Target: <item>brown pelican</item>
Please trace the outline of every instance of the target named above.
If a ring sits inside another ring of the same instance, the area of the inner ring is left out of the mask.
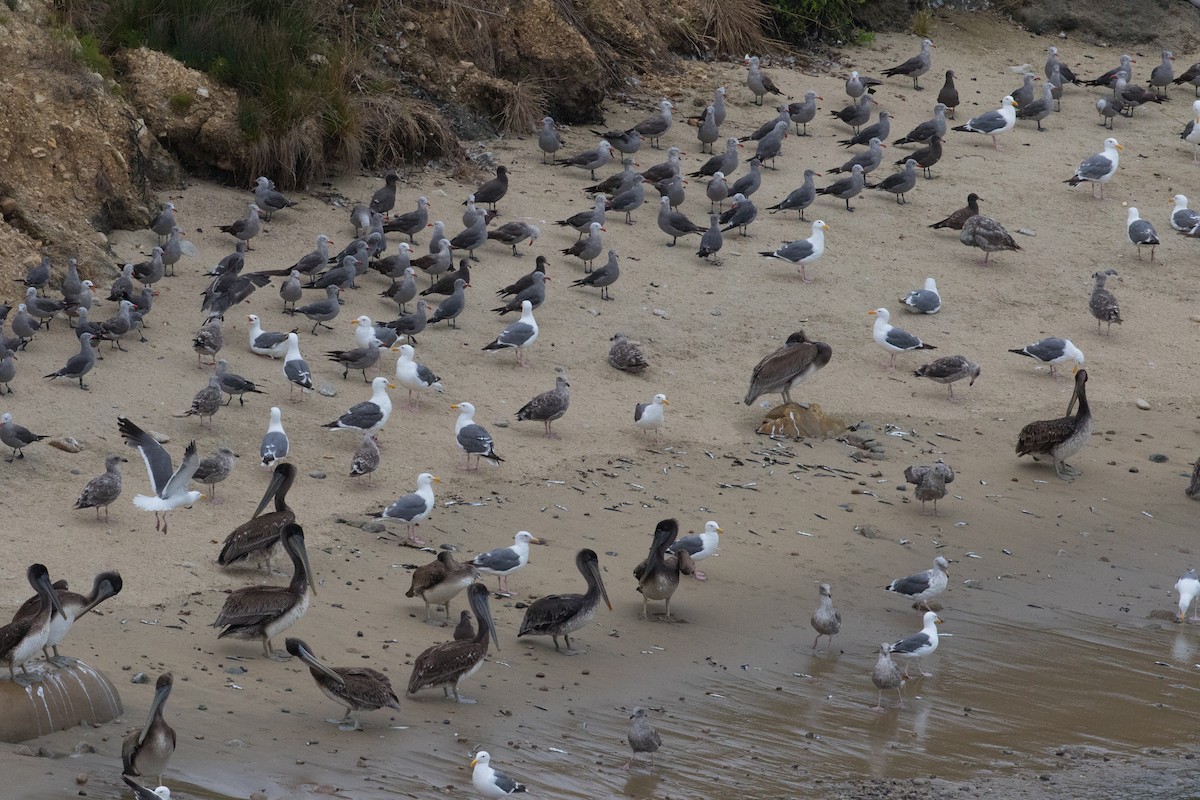
[[[458,641],[465,641],[473,639],[476,635],[476,631],[472,621],[471,613],[467,609],[460,612],[460,620],[454,631],[453,638]]]
[[[744,399],[745,406],[751,405],[760,395],[781,392],[785,403],[791,403],[790,390],[811,377],[831,360],[832,348],[826,343],[809,340],[804,331],[800,330],[790,335],[782,347],[764,357],[755,367],[752,373],[750,387]]]
[[[287,652],[303,661],[308,667],[313,678],[324,694],[336,702],[347,707],[344,719],[329,719],[325,721],[338,724],[341,731],[362,730],[358,715],[361,710],[373,711],[382,708],[400,709],[399,701],[387,677],[374,669],[363,667],[328,667],[316,657],[304,641],[290,637],[285,640]]]
[[[159,676],[148,716],[145,725],[127,736],[122,745],[123,774],[135,776],[156,776],[159,784],[163,782],[162,775],[176,747],[176,732],[163,719],[163,707],[171,692],[173,681],[172,673],[168,672]]]
[[[248,639],[261,638],[265,655],[276,660],[271,648],[271,639],[289,628],[303,616],[316,593],[304,541],[304,530],[298,525],[289,522],[281,532],[281,541],[284,549],[292,559],[294,569],[291,583],[285,587],[262,585],[242,588],[231,592],[212,627],[224,627],[218,638],[229,636]]]
[[[593,618],[601,600],[612,610],[601,576],[597,555],[593,550],[584,548],[576,554],[576,565],[587,583],[586,594],[572,594],[550,595],[537,599],[527,609],[518,636],[533,635],[551,635],[556,651],[559,651],[558,637],[562,636],[566,645],[566,654],[573,655],[580,653],[571,646],[569,634],[586,626]]]
[[[452,694],[457,702],[474,704],[474,700],[461,697],[458,690],[459,683],[478,669],[488,652],[489,642],[497,638],[495,627],[488,604],[488,591],[484,583],[475,583],[469,588],[468,599],[479,629],[472,640],[447,642],[429,647],[415,659],[407,690],[409,695],[428,687],[441,686],[446,696]]]
[[[87,597],[68,590],[68,583],[64,580],[53,583],[62,614],[53,616],[50,622],[47,640],[42,649],[48,661],[60,667],[70,664],[73,660],[59,655],[58,646],[66,636],[74,622],[105,600],[117,595],[123,589],[123,580],[117,571],[104,571],[95,576],[91,593]],[[36,595],[24,603],[13,616],[14,622],[26,617],[36,616],[41,606],[41,597]],[[54,656],[50,656],[46,648],[53,648]]]
[[[643,594],[643,618],[649,618],[647,603],[649,599],[664,600],[667,620],[671,619],[669,603],[671,597],[677,588],[680,574],[693,574],[694,568],[692,557],[687,551],[671,554],[666,551],[678,536],[678,522],[674,519],[668,519],[659,522],[655,530],[649,555],[633,572],[639,582],[638,591]]]
[[[457,562],[450,551],[443,550],[438,555],[436,560],[417,568],[413,573],[411,587],[406,593],[406,598],[420,596],[426,604],[426,621],[430,622],[431,606],[440,605],[444,607],[446,619],[450,619],[448,601],[475,582],[477,572],[473,565]]]
[[[46,646],[54,614],[63,615],[63,610],[50,580],[47,568],[41,564],[32,564],[27,571],[27,579],[37,593],[39,606],[36,613],[16,620],[0,628],[0,662],[8,665],[13,682],[27,688],[34,680],[28,673],[24,665]],[[22,670],[22,677],[18,679],[14,670],[19,665]]]
[[[1036,460],[1039,455],[1049,455],[1053,460],[1057,476],[1064,480],[1070,480],[1081,472],[1065,463],[1066,459],[1080,452],[1090,436],[1093,428],[1093,420],[1086,394],[1087,371],[1079,368],[1075,375],[1075,387],[1069,403],[1066,416],[1057,419],[1036,421],[1027,425],[1021,430],[1016,447],[1017,456],[1031,454]],[[1078,410],[1074,417],[1070,415],[1077,402]]]
[[[268,574],[271,570],[271,561],[282,530],[287,525],[295,522],[295,512],[287,505],[286,497],[296,477],[296,467],[290,463],[278,463],[265,493],[250,520],[241,525],[227,536],[217,560],[220,565],[229,566],[252,555],[263,558]],[[272,497],[275,502],[275,511],[259,516]]]

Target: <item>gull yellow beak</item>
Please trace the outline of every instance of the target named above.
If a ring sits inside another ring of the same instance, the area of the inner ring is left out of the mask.
[[[724,529],[718,526],[716,529],[718,533],[724,533]]]
[[[1123,151],[1125,148],[1120,143],[1116,143],[1116,147],[1119,151]],[[1196,122],[1200,123],[1200,118],[1198,118]]]
[[[390,383],[388,385],[387,383],[387,388],[391,389],[395,389],[397,385]]]
[[[351,321],[351,326],[356,326],[360,324],[359,320],[356,319]]]
[[[440,477],[436,476],[435,475],[432,479],[433,483],[434,482],[440,483],[441,481]]]
[[[663,400],[663,405],[669,405],[669,401],[665,400]]]
[[[478,762],[478,758],[474,758],[470,763],[470,767],[474,767]]]
[[[453,404],[449,407],[453,410],[457,410],[459,407],[459,405],[457,404]]]
[[[868,315],[875,315],[877,314],[877,310],[870,310],[869,312],[868,310]]]
[[[943,622],[943,620],[939,617],[935,619],[935,623],[938,624],[942,624]]]
[[[822,226],[822,230],[827,231],[831,230],[830,226],[827,224],[823,224]]]

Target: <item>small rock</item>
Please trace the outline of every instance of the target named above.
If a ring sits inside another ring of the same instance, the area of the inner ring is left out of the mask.
[[[318,394],[327,397],[337,397],[337,391],[335,387],[328,383],[323,383],[318,386],[317,390]]]
[[[84,741],[82,741],[77,743],[73,749],[73,754],[93,754],[97,752],[96,746]]]
[[[230,667],[225,670],[226,674],[237,675],[245,674],[249,671],[243,666],[237,666]]]
[[[1138,398],[1135,402],[1136,407],[1142,410],[1149,410],[1151,407],[1150,403],[1144,399]]]
[[[494,426],[500,428],[505,428],[509,427],[509,422],[504,420],[498,420],[493,423]]]
[[[57,758],[61,755],[51,748],[46,746],[43,746],[38,748],[37,754],[39,757],[51,759]]]
[[[670,319],[667,311],[663,309],[657,309],[657,308],[653,310],[653,314],[664,319]]]
[[[87,784],[90,778],[88,774],[84,773],[79,773],[75,778],[76,784],[82,786]]]
[[[11,751],[16,755],[25,756],[29,756],[31,757],[35,755],[32,749],[25,745],[19,745]]]
[[[155,431],[149,431],[147,432],[157,443],[164,444],[171,442],[171,436]]]
[[[1149,456],[1149,460],[1154,463],[1166,463],[1169,459],[1167,455],[1163,454],[1152,454]]]
[[[210,95],[210,91],[205,87],[201,86],[196,89],[196,95],[201,98],[207,99]]]
[[[862,524],[854,527],[854,531],[865,538],[872,539],[877,539],[882,538],[882,533],[878,528],[870,524]]]
[[[319,480],[323,480],[327,477],[325,472],[319,471],[313,471],[309,473],[309,477]]]
[[[1037,235],[1036,232],[1030,229],[1023,228],[1019,228],[1015,231],[1019,234],[1034,237]]]
[[[383,522],[376,521],[365,522],[361,527],[361,530],[365,533],[373,534],[384,533],[387,529]]]
[[[131,677],[130,682],[133,684],[145,684],[149,683],[149,678],[147,674],[143,672],[137,672]]]
[[[230,747],[243,749],[248,746],[244,741],[237,739],[232,739],[225,742],[225,745]]]

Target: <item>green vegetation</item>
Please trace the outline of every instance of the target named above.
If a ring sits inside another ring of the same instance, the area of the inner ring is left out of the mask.
[[[927,9],[922,9],[915,12],[912,17],[911,24],[911,30],[913,34],[923,37],[928,37],[933,17],[931,11]]]
[[[796,41],[819,39],[837,39],[860,42],[868,35],[873,39],[873,34],[858,29],[856,15],[859,8],[864,5],[865,0],[769,0],[770,9],[778,27],[785,39]]]
[[[170,107],[175,113],[185,114],[195,102],[195,97],[189,93],[180,93],[169,96],[168,101]]]
[[[79,48],[77,56],[90,70],[99,74],[107,79],[112,79],[115,74],[112,63],[101,50],[100,44],[94,35],[85,34],[79,37]]]

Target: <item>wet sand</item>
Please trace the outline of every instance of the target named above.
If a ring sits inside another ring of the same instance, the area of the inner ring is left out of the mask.
[[[0,606],[14,609],[28,593],[23,569],[37,559],[78,589],[102,568],[120,568],[126,590],[76,627],[63,650],[107,672],[122,692],[126,717],[95,729],[65,731],[28,744],[65,755],[83,741],[98,752],[47,760],[0,753],[20,798],[75,796],[77,774],[88,774],[87,796],[118,797],[121,738],[142,721],[154,685],[129,685],[131,673],[173,670],[177,683],[166,713],[180,740],[165,781],[181,798],[470,796],[469,753],[484,747],[498,766],[547,797],[908,796],[1076,796],[1127,784],[1142,797],[1193,793],[1195,627],[1170,624],[1173,582],[1191,562],[1192,503],[1183,493],[1194,452],[1192,243],[1168,229],[1169,200],[1198,174],[1179,135],[1193,97],[1185,89],[1115,125],[1126,152],[1102,203],[1060,184],[1109,134],[1096,125],[1093,92],[1073,86],[1042,134],[1021,121],[997,154],[986,137],[952,132],[935,181],[921,181],[905,206],[868,192],[848,215],[842,202],[821,198],[807,213],[832,227],[813,285],[754,253],[809,233],[792,215],[762,216],[747,239],[728,237],[719,268],[695,259],[695,239],[667,249],[650,200],[629,227],[610,219],[605,243],[621,250],[622,272],[611,303],[569,285],[583,270],[557,252],[575,239],[551,223],[522,260],[493,243],[484,249],[458,330],[426,330],[417,356],[442,376],[448,392],[414,413],[398,405],[382,437],[384,462],[371,486],[345,478],[357,437],[319,428],[371,392],[322,355],[351,345],[353,317],[395,318],[375,272],[348,299],[334,331],[300,337],[303,355],[338,395],[288,404],[279,364],[247,352],[244,314],[257,313],[271,331],[304,324],[283,315],[274,286],[228,314],[222,357],[270,392],[220,410],[212,432],[181,414],[207,379],[190,347],[206,270],[232,247],[216,226],[242,215],[249,192],[202,183],[171,196],[199,253],[162,284],[144,343],[109,355],[88,378],[93,392],[39,380],[77,349],[61,320],[29,346],[5,409],[36,432],[76,436],[88,449],[74,456],[34,444],[25,460],[4,467],[11,556],[0,570]],[[365,733],[345,734],[323,721],[336,711],[299,664],[266,662],[257,643],[216,639],[210,625],[230,589],[262,581],[259,572],[216,568],[220,540],[251,514],[268,481],[255,456],[271,404],[280,404],[301,477],[289,499],[305,529],[320,596],[293,631],[330,664],[380,668],[402,692],[414,657],[451,631],[422,623],[423,604],[405,598],[411,568],[433,557],[358,528],[427,470],[441,476],[437,509],[420,533],[467,554],[505,545],[523,528],[549,540],[511,580],[516,597],[493,601],[501,645],[463,689],[478,705],[455,705],[426,689],[395,712],[364,714]],[[1114,66],[1120,52],[1017,32],[986,15],[940,15],[931,36],[939,45],[923,93],[890,78],[875,97],[895,115],[892,140],[928,117],[945,67],[959,71],[960,123],[1021,83],[1010,63],[1040,64],[1052,43],[1085,78]],[[797,393],[876,439],[881,460],[839,440],[776,443],[753,434],[763,409],[740,404],[751,367],[799,327],[833,346],[833,362]],[[217,487],[223,503],[174,512],[165,537],[129,501],[148,487],[144,471],[115,431],[118,413],[168,435],[175,459],[193,436],[204,454],[228,444],[242,456],[233,479]],[[1070,485],[1011,451],[1022,425],[1063,414],[1071,386],[1006,350],[1049,335],[1069,336],[1086,352],[1097,433],[1073,462],[1084,474]],[[809,139],[791,137],[754,201],[769,206],[799,184],[803,168],[827,169],[850,157],[835,143],[850,132],[827,113],[841,107],[847,70],[873,75],[917,51],[914,37],[882,36],[832,75],[768,70],[790,96],[812,87],[826,98]],[[934,675],[905,687],[906,708],[876,715],[870,673],[879,644],[919,630],[919,614],[880,586],[927,566],[937,553],[952,560],[940,650],[925,664]],[[715,518],[726,531],[705,583],[686,579],[672,605],[681,622],[644,621],[631,570],[644,556],[656,521],[677,516],[685,533]],[[523,603],[547,593],[583,590],[572,559],[580,546],[597,550],[613,605],[577,636],[587,655],[561,657],[546,640],[515,639]],[[586,172],[543,166],[533,137],[488,144],[514,182],[501,219],[554,220],[586,207]],[[536,253],[548,255],[552,280],[528,370],[479,351],[506,323],[490,313],[495,291],[529,269]],[[924,354],[900,356],[895,374],[884,371],[866,310],[888,305],[894,322],[939,347],[930,356],[963,353],[983,365],[982,377],[950,404],[942,386],[910,377]],[[348,241],[347,208],[333,208],[324,194],[280,215],[256,241],[246,270],[281,268],[310,250],[317,232]],[[971,190],[1017,238],[1024,252],[997,254],[986,270],[953,233],[924,228],[962,205]],[[772,113],[749,106],[740,65],[692,66],[663,83],[685,87],[678,115],[723,82],[733,101],[724,133],[749,133]],[[68,507],[109,450],[127,454],[126,491],[108,526]],[[506,464],[467,473],[453,444],[454,402],[474,401]],[[939,517],[926,517],[903,486],[904,467],[942,457],[958,472]],[[553,385],[555,365],[569,369],[573,404],[548,441],[538,425],[513,422],[515,409]],[[429,171],[408,176],[398,210],[425,194],[453,234],[469,186]],[[624,772],[626,719],[634,705],[646,705],[665,742],[656,765]],[[1112,267],[1126,323],[1103,338],[1086,308],[1092,271]],[[845,624],[832,649],[810,650],[818,582],[829,581]],[[615,372],[605,363],[609,337],[620,329],[642,342],[652,367],[640,377]],[[1138,206],[1165,239],[1153,267],[1124,240],[1125,203]],[[657,442],[632,428],[632,406],[661,391],[670,399],[665,433]],[[903,314],[894,299],[935,275],[945,307],[933,318]],[[663,143],[683,146],[689,171],[702,163],[693,129],[678,124]],[[363,202],[379,181],[363,176],[335,182],[333,194]],[[692,180],[684,210],[698,223],[708,215],[701,181]],[[633,109],[611,108],[610,128],[638,121],[656,96]],[[152,245],[150,234],[114,236],[122,256]],[[565,133],[570,153],[595,145],[579,128]],[[1141,79],[1157,58],[1145,52],[1134,74]],[[663,157],[648,150],[637,156],[643,170]],[[888,163],[911,151],[888,147]]]

